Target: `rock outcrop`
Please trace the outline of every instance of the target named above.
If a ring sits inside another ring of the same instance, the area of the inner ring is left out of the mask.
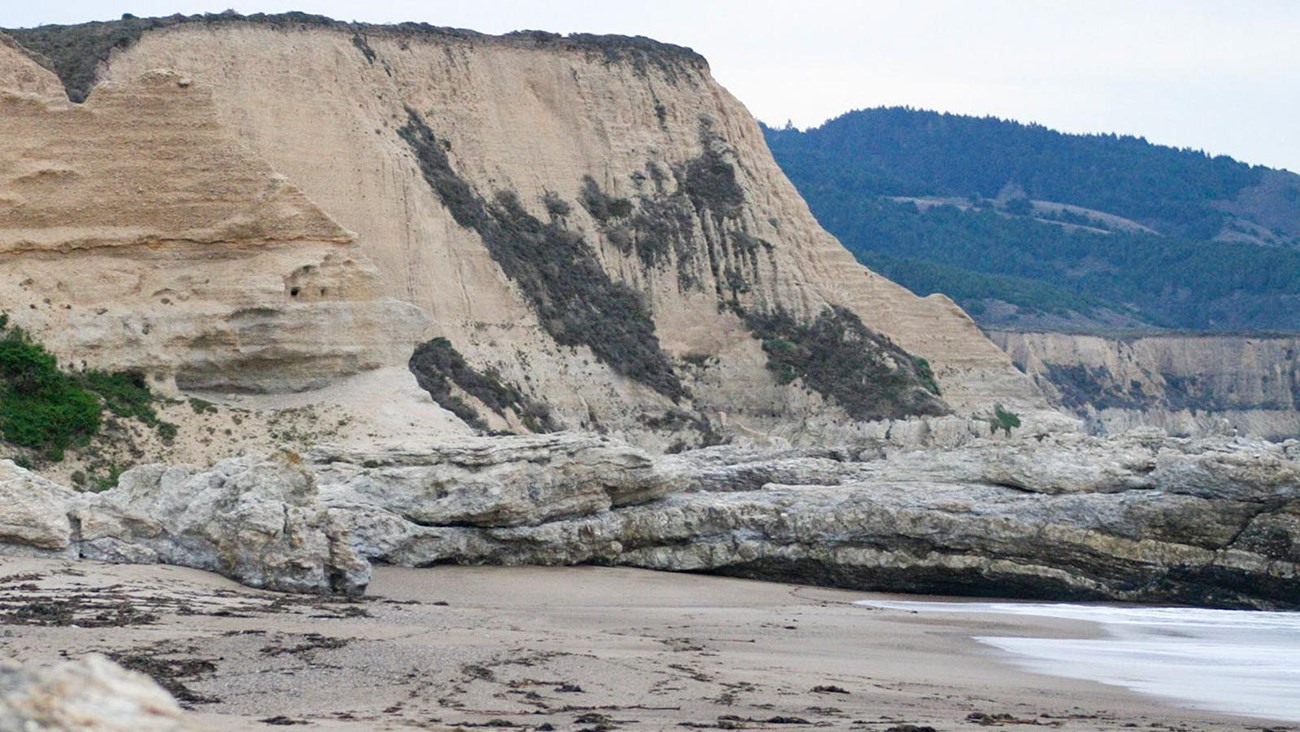
[[[1105,440],[1077,435],[1040,441],[990,442],[947,451],[902,452],[868,462],[792,454],[767,458],[727,454],[732,448],[717,448],[668,460],[688,484],[688,491],[652,503],[525,525],[514,523],[425,525],[378,504],[340,506],[339,517],[365,545],[360,551],[373,559],[401,564],[614,564],[678,571],[702,571],[869,590],[1039,598],[1181,603],[1233,607],[1300,607],[1300,467],[1294,449],[1261,442],[1169,440],[1156,430]]]
[[[32,332],[58,357],[74,366],[144,370],[163,388],[290,391],[316,387],[364,370],[404,363],[410,351],[400,342],[417,340],[427,323],[415,306],[381,295],[377,271],[345,230],[248,149],[217,118],[211,94],[177,73],[154,70],[123,84],[103,84],[85,105],[0,88],[0,286],[0,299],[13,322]],[[3,47],[0,58],[16,64],[14,49]]]
[[[147,465],[123,473],[117,488],[102,493],[80,494],[39,477],[7,461],[0,461],[0,554],[35,554],[134,563],[163,563],[213,571],[251,586],[281,591],[361,593],[369,581],[370,565],[356,555],[346,529],[334,520],[317,497],[315,479],[296,456],[283,453],[267,458],[244,457],[228,459],[205,471],[181,466]]]
[[[0,546],[7,552],[74,556],[76,551],[72,546],[72,527],[68,509],[76,496],[70,489],[17,466],[11,460],[0,460],[0,502],[4,507],[0,512]]]
[[[118,489],[69,501],[76,529],[67,543],[75,555],[117,561],[169,562],[217,571],[252,585],[287,590],[360,590],[371,561],[411,566],[442,564],[599,564],[718,573],[867,590],[1039,598],[1181,603],[1228,607],[1300,607],[1300,446],[1239,439],[1183,440],[1149,429],[1104,439],[1075,434],[1009,441],[983,440],[948,449],[906,450],[888,444],[777,453],[725,446],[660,458],[603,438],[566,434],[515,438],[468,438],[426,449],[384,452],[321,448],[301,466],[284,457],[232,459],[206,471],[150,465],[127,473]],[[0,509],[0,525],[14,524]]]
[[[1176,435],[1195,436],[1236,431],[1246,435],[1276,440],[1300,437],[1300,338],[1293,336],[1169,335],[1122,338],[1056,333],[990,332],[990,336],[1060,405],[1083,418],[1090,432],[1119,433],[1133,427],[1156,426]]]
[[[196,732],[207,728],[188,719],[173,698],[153,680],[142,674],[127,670],[100,655],[92,654],[42,669],[28,669],[0,664],[0,730],[39,730],[46,732]]]

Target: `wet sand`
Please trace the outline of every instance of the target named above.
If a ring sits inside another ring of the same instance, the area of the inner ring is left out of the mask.
[[[928,615],[855,606],[862,593],[692,575],[605,568],[378,568],[367,597],[354,601],[257,592],[203,572],[178,568],[0,558],[0,658],[44,664],[95,650],[162,680],[203,723],[221,731],[284,726],[307,730],[514,729],[605,730],[826,728],[911,732],[1033,726],[1078,730],[1235,730],[1286,725],[1183,709],[1111,686],[1022,672],[971,635],[1085,636],[1097,630],[1085,622],[1030,617],[952,614]]]

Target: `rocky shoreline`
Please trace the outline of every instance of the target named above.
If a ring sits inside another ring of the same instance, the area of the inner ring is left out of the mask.
[[[171,564],[214,571],[251,586],[276,590],[361,594],[373,565],[605,565],[720,574],[861,590],[1069,600],[1100,600],[1264,609],[1300,607],[1300,445],[1228,437],[1176,440],[1152,429],[1106,438],[1067,434],[1012,440],[983,440],[952,449],[908,449],[872,443],[832,449],[779,451],[729,446],[659,457],[605,438],[577,433],[519,437],[453,438],[422,449],[356,450],[323,446],[303,455],[240,456],[207,469],[147,465],[124,473],[117,488],[99,494],[78,494],[6,462],[0,466],[0,554]]]

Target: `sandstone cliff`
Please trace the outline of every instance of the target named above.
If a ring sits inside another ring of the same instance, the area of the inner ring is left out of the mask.
[[[1045,390],[1084,419],[1093,432],[1121,432],[1133,426],[1156,426],[1178,435],[1198,435],[1232,430],[1269,439],[1288,439],[1300,435],[1300,368],[1297,364],[1300,338],[1289,336],[1163,335],[1123,339],[1054,333],[991,332],[990,336]]]
[[[67,364],[147,370],[164,389],[297,390],[404,359],[402,340],[416,338],[425,322],[417,308],[384,295],[375,269],[345,231],[281,175],[250,151],[218,120],[211,93],[172,71],[152,71],[126,82],[100,85],[94,98],[81,106],[51,95],[51,75],[7,45],[0,47],[0,82],[17,91],[0,91],[0,301],[13,320],[32,331]]]
[[[0,195],[36,208],[0,225],[8,258],[4,297],[20,323],[49,338],[56,351],[97,365],[140,366],[175,378],[182,389],[291,389],[374,367],[402,364],[418,342],[444,336],[472,368],[547,406],[561,425],[622,433],[654,448],[682,438],[688,444],[736,429],[810,436],[859,419],[985,410],[996,401],[1023,411],[1046,407],[1037,390],[952,302],[942,297],[919,298],[861,267],[821,228],[772,160],[756,122],[710,76],[706,62],[691,51],[640,39],[522,34],[498,37],[412,25],[377,27],[293,19],[208,19],[148,29],[104,59],[85,105],[10,95],[3,121],[9,166]],[[0,82],[48,95],[49,79],[30,61],[22,74],[6,71]],[[520,427],[522,409],[498,409],[456,389],[496,427]],[[61,191],[50,203],[29,193],[36,184]],[[147,113],[128,124],[117,115],[136,106]],[[75,271],[93,287],[54,276]],[[60,201],[94,201],[82,210]]]

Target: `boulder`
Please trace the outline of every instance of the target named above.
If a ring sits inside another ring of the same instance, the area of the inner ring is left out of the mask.
[[[13,666],[0,666],[0,730],[39,730],[47,732],[186,732],[206,729],[188,720],[173,698],[151,679],[140,673],[126,670],[102,656],[91,654],[80,659],[61,663],[45,669],[34,670]]]
[[[75,557],[75,550],[72,546],[72,527],[68,516],[69,510],[78,495],[71,490],[18,466],[10,460],[0,460],[0,554],[31,554]]]
[[[80,525],[80,556],[104,561],[159,562],[217,572],[250,586],[281,591],[330,591],[361,594],[369,580],[370,567],[355,554],[342,526],[337,524],[317,497],[315,479],[298,455],[282,452],[269,457],[247,456],[225,460],[206,470],[182,466],[148,465],[125,472],[114,490],[84,496],[75,513]]]

